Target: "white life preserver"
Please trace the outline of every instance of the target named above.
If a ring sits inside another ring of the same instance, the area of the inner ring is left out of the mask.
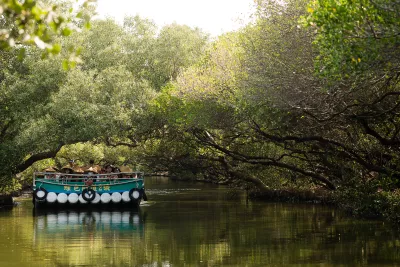
[[[68,198],[67,194],[63,193],[61,193],[57,195],[57,202],[61,204],[65,204],[68,200]]]
[[[95,197],[91,202],[91,203],[96,204],[100,202],[101,198],[99,194],[97,193],[95,193]]]
[[[68,195],[68,201],[69,203],[74,204],[78,202],[79,201],[79,197],[77,193],[72,193]]]
[[[79,202],[82,204],[86,204],[87,202],[83,197],[82,193],[81,195],[80,193],[78,200],[79,198]]]
[[[103,193],[100,197],[101,202],[105,204],[109,203],[111,200],[111,195],[108,193]]]
[[[82,190],[82,194],[81,194],[83,199],[88,202],[93,202],[93,201],[95,198],[97,193],[91,188],[86,188]]]
[[[46,199],[48,193],[46,189],[42,188],[36,188],[34,192],[34,196],[36,200],[42,201]]]
[[[126,191],[122,193],[122,198],[123,202],[130,202],[131,200],[129,196],[129,191]]]
[[[57,194],[54,192],[49,192],[47,195],[46,200],[48,203],[52,203],[56,202],[57,198]]]
[[[117,203],[121,202],[122,197],[120,193],[118,192],[114,192],[113,194],[112,192],[111,199],[113,203]]]
[[[140,200],[141,197],[141,193],[139,189],[135,188],[134,188],[129,191],[129,195],[130,199],[136,201]]]

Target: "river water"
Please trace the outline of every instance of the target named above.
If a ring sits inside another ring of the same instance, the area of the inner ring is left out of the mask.
[[[232,198],[228,188],[213,185],[171,181],[163,178],[148,178],[146,184],[149,201],[145,203],[136,211],[74,211],[40,212],[33,211],[30,199],[18,199],[20,205],[10,211],[0,211],[0,267],[49,266],[236,266],[400,266],[400,235],[387,224],[379,221],[368,221],[356,220],[330,207],[308,204],[293,204],[249,202],[243,197]]]

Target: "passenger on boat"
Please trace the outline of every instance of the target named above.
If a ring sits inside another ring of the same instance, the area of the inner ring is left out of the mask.
[[[98,173],[97,168],[93,167],[89,167],[85,169],[84,172],[86,174],[87,174],[91,175],[96,174]]]
[[[120,173],[120,168],[118,167],[113,167],[113,173]]]
[[[92,168],[93,171],[98,174],[102,172],[102,168],[98,165],[94,164],[94,160],[92,158],[89,162],[89,165],[84,167],[83,168],[85,172],[90,168]]]
[[[54,179],[56,178],[56,174],[55,174],[57,171],[55,167],[49,167],[45,169],[44,168],[43,172],[48,173],[44,175],[44,178],[47,179]]]
[[[112,175],[107,175],[106,178],[111,179],[117,179],[118,177],[115,173],[114,175],[115,171],[115,167],[109,164],[108,164],[106,165],[105,166],[105,173],[107,174],[111,174],[112,172]]]
[[[61,172],[65,173],[66,174],[81,174],[85,172],[79,166],[75,165],[75,164],[74,160],[70,160],[67,166],[62,167]],[[65,175],[65,178],[70,179],[74,176],[71,175]],[[77,181],[75,180],[70,180],[73,181]]]
[[[82,170],[83,168],[85,174],[89,174],[91,177],[92,175],[96,176],[96,178],[98,181],[100,177],[96,174],[98,174],[102,173],[102,170],[100,166],[94,164],[94,160],[91,159],[88,166],[82,167]]]
[[[64,173],[73,173],[74,167],[75,167],[74,160],[69,160],[69,163],[61,168],[61,171]]]
[[[67,174],[73,174],[74,172],[74,160],[70,160],[69,163],[61,168],[61,172]],[[69,178],[72,176],[67,175],[65,177]]]
[[[74,170],[73,172],[73,161],[70,161],[68,165],[66,165],[61,168],[61,172],[65,174],[66,175],[61,175],[61,177],[68,180],[71,179],[72,176],[68,174],[73,174]]]
[[[88,167],[90,168],[85,168],[87,169],[83,172],[88,175],[86,176],[85,174],[85,183],[88,185],[92,185],[94,180],[97,181],[99,181],[99,176],[97,176],[97,169],[93,167]]]
[[[124,166],[120,166],[120,169],[119,167],[121,174],[120,173],[119,177],[124,178],[131,178],[132,176],[132,172],[133,172],[131,168],[129,166],[123,165]]]
[[[107,164],[107,166],[106,164],[104,168],[105,172],[106,173],[112,173],[113,167],[111,165]]]
[[[84,171],[81,167],[77,166],[73,169],[73,172],[76,174],[83,174],[84,172]]]

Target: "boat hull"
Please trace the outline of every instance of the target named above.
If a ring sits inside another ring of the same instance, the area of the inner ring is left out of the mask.
[[[60,207],[67,208],[87,208],[91,209],[102,208],[137,208],[144,197],[146,200],[144,189],[144,183],[143,179],[121,179],[117,181],[94,181],[90,186],[83,182],[48,180],[50,179],[35,179],[34,183],[33,202],[35,208],[56,208]]]

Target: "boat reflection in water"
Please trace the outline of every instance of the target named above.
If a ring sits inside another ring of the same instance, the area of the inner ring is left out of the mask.
[[[94,232],[97,234],[114,232],[114,233],[130,232],[135,233],[141,236],[144,234],[144,220],[145,216],[140,210],[130,211],[109,211],[105,210],[93,211],[50,211],[33,209],[35,220],[35,234],[62,234],[64,238],[65,236],[71,237],[78,233],[80,236],[85,233],[93,234]]]
[[[144,263],[145,247],[145,230],[144,225],[146,214],[140,210],[130,211],[94,210],[96,211],[85,210],[81,211],[71,210],[50,211],[34,209],[33,225],[34,231],[32,241],[32,245],[36,254],[35,258],[45,259],[45,262],[32,262],[32,266],[39,266],[43,267],[52,266],[137,266]]]

